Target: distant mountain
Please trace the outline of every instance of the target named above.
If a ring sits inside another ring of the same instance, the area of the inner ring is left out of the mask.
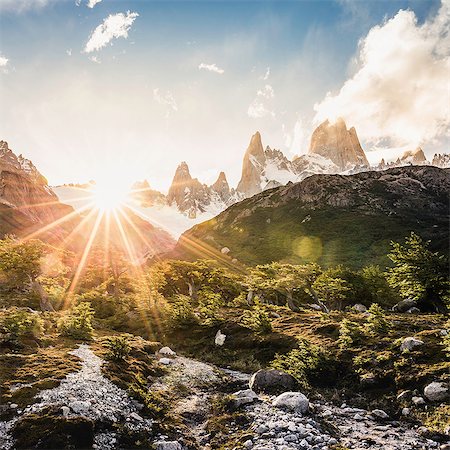
[[[298,263],[316,261],[325,266],[344,264],[353,267],[361,267],[368,264],[388,264],[386,256],[391,240],[401,240],[413,230],[426,239],[431,239],[434,248],[444,253],[448,253],[449,231],[449,212],[450,170],[427,166],[407,166],[381,171],[362,172],[352,175],[313,175],[300,182],[268,190],[233,205],[213,219],[195,226],[182,235],[175,250],[175,256],[181,258],[212,258],[225,259],[230,263],[243,262],[253,264],[274,261],[288,261]],[[225,247],[229,249],[226,256],[220,251]]]
[[[8,234],[14,234],[20,237],[31,235],[46,241],[56,244],[64,241],[68,248],[75,251],[83,250],[94,226],[95,217],[90,220],[85,220],[89,212],[77,213],[72,206],[62,203],[52,189],[47,185],[47,181],[30,160],[14,154],[5,141],[0,141],[0,238]],[[122,233],[123,229],[134,251],[133,259],[138,260],[148,256],[152,257],[171,250],[175,244],[173,238],[166,232],[154,226],[141,218],[131,210],[126,209],[122,222],[122,230],[112,220],[108,227],[104,220],[98,228],[95,242],[100,243],[108,239],[112,242],[117,243],[123,240]],[[58,188],[61,193],[66,189],[76,190],[75,198],[80,196],[81,188],[73,187]],[[109,232],[104,231],[109,227]]]
[[[135,196],[143,206],[159,209],[172,208],[174,213],[180,213],[195,222],[207,220],[237,202],[269,189],[285,185],[290,182],[298,182],[314,174],[352,174],[369,170],[382,170],[393,167],[429,164],[421,148],[406,152],[397,161],[386,163],[383,159],[378,166],[371,168],[354,127],[348,129],[344,119],[338,119],[334,124],[327,120],[319,125],[312,134],[308,153],[289,159],[281,151],[268,146],[264,148],[261,135],[258,131],[252,136],[243,157],[241,178],[235,190],[228,185],[225,172],[221,172],[216,182],[209,186],[192,177],[186,162],[182,162],[177,168],[167,196],[160,192],[152,190],[147,182],[137,188]],[[440,167],[450,167],[450,155],[436,155],[431,164]]]
[[[336,122],[332,124],[327,120],[318,126],[312,134],[309,152],[311,154],[317,154],[332,161],[341,171],[352,169],[356,167],[369,168],[369,163],[359,141],[356,131],[354,127],[348,129],[343,119],[339,118]]]
[[[21,156],[17,157],[8,146],[7,141],[0,141],[0,236],[10,233],[21,235],[28,234],[53,222],[71,213],[73,210],[70,206],[60,203],[56,195],[48,185],[46,180],[31,162]],[[48,231],[45,235],[48,239],[57,240],[67,235],[69,224],[61,225]]]

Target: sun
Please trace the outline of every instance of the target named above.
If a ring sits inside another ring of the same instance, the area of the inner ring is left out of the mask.
[[[126,201],[130,191],[129,188],[116,180],[112,179],[111,180],[99,182],[92,187],[93,200],[95,205],[102,211],[111,211],[119,209]]]

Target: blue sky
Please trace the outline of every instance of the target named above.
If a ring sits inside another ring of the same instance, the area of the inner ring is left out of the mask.
[[[437,85],[448,72],[448,47],[442,49],[442,30],[434,30],[448,23],[448,12],[439,1],[228,1],[124,1],[102,0],[90,9],[85,0],[77,7],[75,0],[0,0],[0,69],[0,138],[7,140],[13,150],[31,158],[52,184],[100,178],[104,172],[131,180],[146,178],[157,188],[167,188],[179,161],[187,161],[193,175],[206,182],[212,182],[220,170],[224,170],[233,186],[239,178],[243,153],[252,134],[260,129],[265,144],[282,149],[289,156],[307,151],[310,135],[318,120],[336,114],[342,115],[350,126],[355,125],[367,152],[395,157],[395,149],[421,144],[428,154],[444,149],[448,142],[448,112],[442,104],[422,128],[415,125],[422,104],[442,100],[442,91],[432,91],[412,104],[404,105],[404,98],[414,98],[416,88]],[[97,50],[86,52],[86,46],[93,32],[111,15],[130,21],[124,36],[113,38]],[[374,75],[384,68],[374,68],[373,61],[385,61],[398,71],[370,85]],[[386,126],[381,119],[398,107],[398,115]],[[416,76],[415,67],[431,67],[436,62],[439,72],[429,70]],[[388,55],[380,42],[391,42],[394,50]],[[414,57],[414,50],[423,39],[428,43]],[[381,108],[378,101],[382,84],[381,98],[392,90]],[[411,89],[395,99],[400,86]],[[364,99],[369,106],[365,109],[359,99]]]

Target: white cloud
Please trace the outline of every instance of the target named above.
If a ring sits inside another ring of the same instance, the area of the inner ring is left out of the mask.
[[[88,0],[88,2],[87,6],[90,8],[94,8],[94,6],[102,1],[103,0]]]
[[[373,27],[359,45],[358,69],[352,77],[347,80],[336,95],[328,93],[322,101],[314,106],[316,113],[315,122],[343,116],[348,124],[356,127],[361,138],[374,144],[384,141],[390,146],[410,145],[414,146],[444,137],[448,131],[450,123],[448,80],[450,65],[450,44],[449,40],[450,18],[450,0],[443,0],[439,13],[419,25],[414,12],[401,10],[392,18],[381,25]]]
[[[68,56],[72,56],[72,49],[68,49],[67,48],[66,53]]]
[[[7,65],[9,61],[9,59],[1,55],[0,56],[0,68],[5,68]]]
[[[41,8],[46,6],[50,3],[56,0],[0,0],[0,11],[7,11],[20,13],[28,10],[33,9]]]
[[[262,79],[264,81],[268,80],[268,79],[270,75],[270,67],[267,67],[265,74],[259,78]]]
[[[206,70],[212,72],[219,73],[217,74],[222,74],[224,73],[224,69],[220,68],[215,64],[208,64],[202,63],[198,66],[199,70]]]
[[[94,8],[94,6],[102,1],[103,0],[87,0],[86,5],[86,6],[90,8]],[[82,0],[75,0],[75,2],[76,6],[80,6],[82,2]]]
[[[275,117],[275,113],[269,109],[268,104],[272,98],[273,99],[275,95],[272,86],[268,84],[266,84],[263,89],[258,90],[255,98],[248,108],[247,113],[249,117],[254,118],[260,118],[271,115],[269,116]]]
[[[171,111],[177,112],[178,110],[178,106],[174,98],[172,92],[168,91],[165,93],[161,93],[158,87],[153,90],[153,95],[155,100],[160,104],[166,106],[167,110],[166,113],[166,117],[169,117]]]
[[[100,64],[101,64],[101,62],[97,56],[93,55],[91,55],[90,57],[89,55],[89,60],[95,63]]]
[[[99,50],[104,47],[113,40],[121,37],[126,38],[128,37],[128,33],[134,21],[139,15],[138,13],[127,11],[127,14],[121,13],[109,15],[100,25],[95,28],[86,44],[84,51],[88,53]]]

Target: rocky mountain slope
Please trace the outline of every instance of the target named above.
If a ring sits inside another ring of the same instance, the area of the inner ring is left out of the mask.
[[[449,213],[450,171],[430,166],[407,166],[380,171],[363,172],[353,175],[314,175],[300,182],[268,190],[232,206],[215,218],[194,227],[182,235],[176,249],[177,257],[187,258],[212,257],[254,264],[279,260],[300,263],[315,260],[324,266],[343,264],[354,267],[377,263],[387,265],[384,255],[388,253],[390,240],[400,240],[413,231],[432,241],[435,248],[444,253],[448,252],[449,228]],[[229,250],[226,257],[220,252],[225,247]]]
[[[0,236],[10,233],[22,235],[30,233],[71,213],[73,210],[70,206],[60,203],[57,197],[49,187],[45,178],[41,175],[32,162],[20,155],[17,157],[8,146],[7,142],[0,140]],[[64,226],[60,226],[47,233],[48,238],[61,238],[67,231]]]

